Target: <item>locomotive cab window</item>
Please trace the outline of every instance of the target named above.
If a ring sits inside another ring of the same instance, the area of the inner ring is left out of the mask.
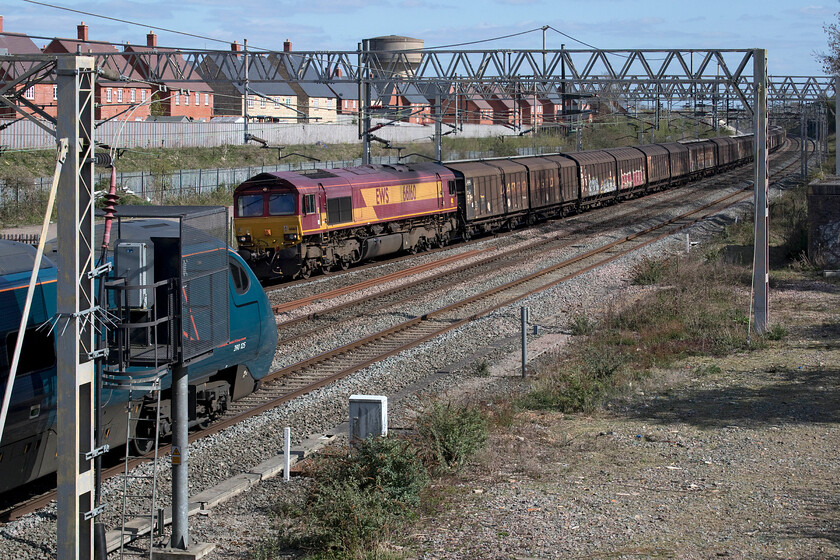
[[[239,196],[237,203],[237,215],[240,217],[255,217],[262,216],[264,212],[263,205],[263,195],[259,194],[254,195],[245,195]]]
[[[456,184],[454,180],[449,180],[448,183],[448,192],[450,196],[455,195],[456,191]]]
[[[315,194],[304,195],[304,214],[311,214],[316,212],[315,201]]]
[[[230,272],[236,294],[243,295],[250,289],[250,279],[247,273],[237,261],[230,259],[229,263],[230,265]]]
[[[296,211],[296,195],[292,193],[278,193],[269,195],[269,215],[293,215]]]

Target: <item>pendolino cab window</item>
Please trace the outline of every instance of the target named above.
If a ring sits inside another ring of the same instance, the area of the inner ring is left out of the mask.
[[[245,294],[248,290],[250,286],[250,280],[247,273],[238,262],[237,262],[232,259],[229,261],[230,267],[231,279],[232,279],[236,293],[240,295]]]
[[[243,195],[238,198],[237,207],[237,213],[238,217],[257,217],[263,215],[263,194],[257,194],[255,195]]]
[[[296,208],[296,195],[292,193],[281,193],[277,194],[269,194],[269,215],[291,215],[295,214]]]

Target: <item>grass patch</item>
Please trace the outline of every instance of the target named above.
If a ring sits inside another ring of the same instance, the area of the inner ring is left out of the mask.
[[[586,335],[585,340],[573,346],[570,356],[565,356],[536,381],[530,393],[519,399],[518,405],[528,409],[553,410],[568,412],[590,411],[634,380],[645,377],[652,368],[669,367],[690,356],[706,355],[719,356],[748,349],[747,333],[749,293],[746,289],[733,291],[733,286],[744,285],[744,269],[721,262],[708,262],[701,259],[690,258],[656,262],[647,258],[637,267],[633,278],[644,277],[645,283],[658,284],[664,287],[646,294],[625,309],[608,311],[597,328],[590,328],[590,321],[573,321],[573,332]]]
[[[655,259],[648,257],[644,257],[641,262],[634,267],[632,274],[632,283],[635,285],[652,285],[660,282],[665,272],[668,262],[660,259]]]

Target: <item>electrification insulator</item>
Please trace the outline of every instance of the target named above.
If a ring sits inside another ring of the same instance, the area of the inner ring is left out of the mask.
[[[104,166],[109,167],[113,165],[113,161],[111,155],[108,153],[95,153],[94,158],[94,164],[100,166]]]
[[[103,195],[104,203],[102,209],[104,211],[106,219],[114,217],[115,206],[116,206],[121,196],[115,193],[108,192]]]

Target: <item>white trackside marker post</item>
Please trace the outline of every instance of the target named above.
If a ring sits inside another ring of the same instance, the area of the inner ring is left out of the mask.
[[[284,432],[284,481],[288,482],[290,479],[290,456],[291,446],[290,427],[285,427]]]

